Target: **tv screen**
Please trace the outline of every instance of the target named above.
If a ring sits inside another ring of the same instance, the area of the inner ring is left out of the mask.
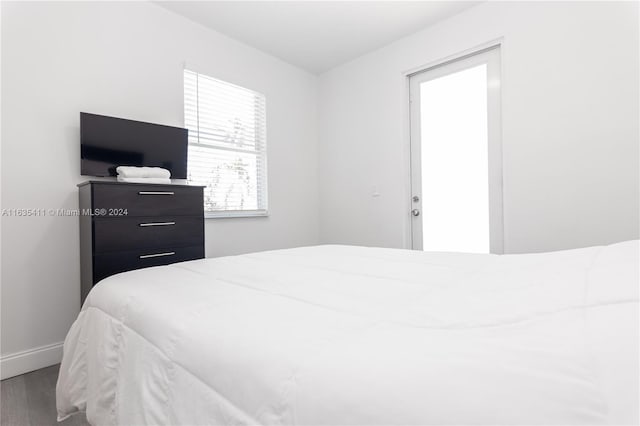
[[[80,117],[81,149],[81,175],[101,177],[116,176],[116,166],[136,166],[161,167],[170,170],[172,178],[187,179],[187,157],[188,135],[187,129],[81,112]]]

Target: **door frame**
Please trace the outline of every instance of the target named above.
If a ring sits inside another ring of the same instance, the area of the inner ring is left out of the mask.
[[[473,58],[478,57],[477,64],[486,62],[481,57],[487,53],[497,56],[498,65],[497,69],[500,79],[500,92],[492,96],[490,90],[488,96],[489,107],[494,113],[488,123],[489,190],[490,252],[494,254],[501,254],[505,252],[504,235],[505,224],[504,205],[504,182],[502,136],[502,99],[505,93],[502,89],[504,80],[503,63],[504,52],[502,39],[498,39],[414,69],[404,73],[406,92],[406,101],[407,157],[408,172],[406,217],[408,217],[408,224],[406,228],[405,247],[417,250],[422,249],[421,241],[414,241],[413,232],[417,225],[421,227],[422,222],[414,219],[410,212],[415,208],[422,210],[422,200],[417,204],[412,201],[415,189],[413,183],[413,172],[419,165],[420,152],[416,153],[412,143],[412,134],[419,130],[419,122],[418,117],[412,117],[416,110],[411,108],[411,78],[423,73],[436,71],[441,67],[443,76],[472,67],[474,62]]]

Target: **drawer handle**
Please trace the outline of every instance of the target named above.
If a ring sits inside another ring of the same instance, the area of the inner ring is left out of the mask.
[[[141,195],[174,195],[174,192],[172,191],[139,191],[138,194]]]
[[[140,223],[139,226],[142,227],[162,226],[168,226],[175,225],[175,222],[151,222],[147,223]]]
[[[163,253],[150,254],[144,255],[140,255],[139,258],[142,259],[153,258],[157,257],[170,256],[175,255],[175,252],[165,252]]]

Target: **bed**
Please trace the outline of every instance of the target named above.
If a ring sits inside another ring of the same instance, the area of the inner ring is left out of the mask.
[[[432,425],[459,424],[507,425],[536,424],[638,424],[638,329],[639,245],[637,240],[612,245],[540,254],[496,255],[421,252],[408,250],[324,245],[192,261],[128,272],[109,277],[92,289],[66,339],[57,390],[58,420],[83,410],[92,425],[187,425],[235,424],[338,425],[409,424]]]

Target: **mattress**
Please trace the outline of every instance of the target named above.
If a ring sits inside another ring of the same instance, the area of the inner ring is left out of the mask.
[[[435,253],[405,250],[330,245],[299,248],[193,261],[123,273],[107,278],[92,289],[66,339],[57,390],[57,405],[59,420],[83,410],[92,425],[154,425],[269,424],[287,425],[462,424],[638,424],[638,331],[639,243],[631,241],[612,245],[540,254],[502,255]]]

